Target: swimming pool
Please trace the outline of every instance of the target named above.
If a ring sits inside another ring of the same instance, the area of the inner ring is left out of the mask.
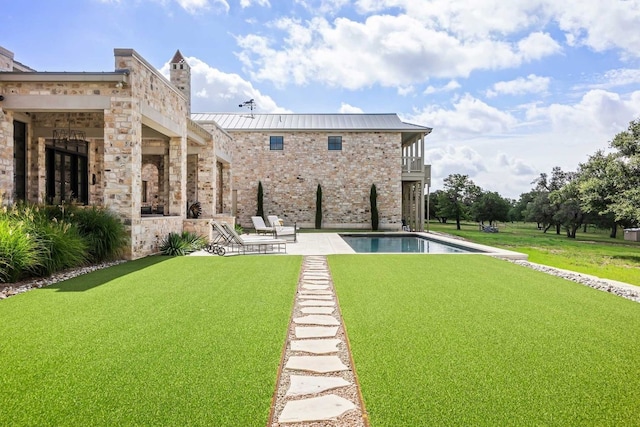
[[[356,253],[421,253],[440,254],[463,253],[477,253],[481,251],[450,244],[412,235],[385,235],[363,234],[340,234],[340,236]]]

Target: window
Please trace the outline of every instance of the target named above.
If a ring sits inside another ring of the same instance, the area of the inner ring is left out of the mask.
[[[88,204],[88,177],[87,142],[76,142],[56,143],[49,140],[45,146],[46,176],[46,197],[48,203],[56,204],[62,201],[70,202],[74,200],[84,205]]]
[[[26,143],[26,123],[14,121],[14,191],[17,200],[26,200],[26,176],[27,166]]]
[[[283,150],[283,136],[270,136],[270,150]]]
[[[329,136],[328,139],[328,150],[342,151],[342,137],[340,136]]]

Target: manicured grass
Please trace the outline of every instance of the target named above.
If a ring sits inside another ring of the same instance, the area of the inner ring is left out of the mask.
[[[267,421],[302,258],[293,256],[241,257],[152,257],[124,264],[0,301],[0,354],[2,358],[0,425],[121,426],[264,426]]]
[[[373,427],[430,425],[469,426],[527,425],[640,426],[640,304],[503,261],[476,255],[398,255],[370,256],[334,255],[329,261],[365,402]]]
[[[553,229],[544,233],[536,228],[535,224],[512,223],[500,224],[500,230],[497,234],[480,232],[476,223],[462,224],[462,230],[455,230],[455,224],[446,224],[430,223],[431,230],[459,236],[474,242],[525,253],[529,256],[529,261],[533,262],[633,284],[640,286],[640,243],[623,240],[624,233],[620,230],[616,239],[609,238],[609,231],[589,229],[588,233],[578,232],[576,239],[568,239],[565,234],[557,235]]]

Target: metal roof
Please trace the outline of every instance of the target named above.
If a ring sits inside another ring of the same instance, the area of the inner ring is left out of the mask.
[[[199,123],[215,123],[221,128],[228,131],[247,130],[298,130],[371,131],[390,131],[430,133],[432,128],[411,124],[402,121],[396,113],[383,114],[260,114],[240,113],[193,113],[190,118]]]

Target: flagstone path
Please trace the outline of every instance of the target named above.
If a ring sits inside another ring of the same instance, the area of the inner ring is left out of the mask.
[[[269,426],[274,427],[314,427],[327,426],[352,427],[369,426],[354,371],[343,324],[326,258],[322,256],[306,256],[304,259],[286,345],[279,376]]]

